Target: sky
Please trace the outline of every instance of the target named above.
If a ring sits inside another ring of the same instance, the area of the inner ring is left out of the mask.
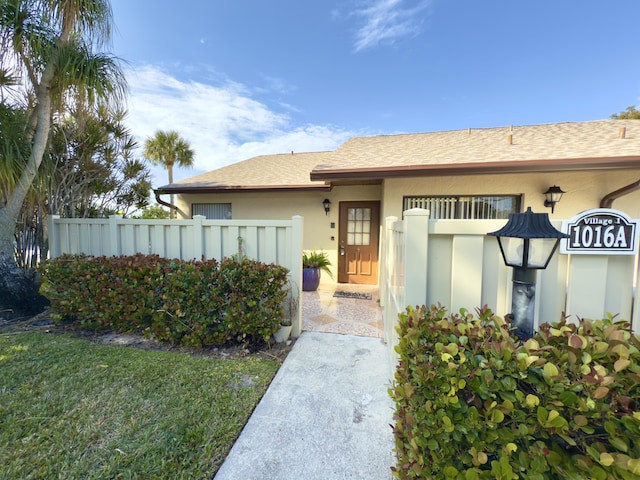
[[[127,124],[141,145],[158,130],[176,130],[195,151],[194,167],[173,172],[176,181],[261,154],[333,150],[350,137],[605,119],[640,102],[640,38],[637,34],[640,0],[183,0],[178,3],[161,0],[111,0],[116,28],[110,53],[122,59],[129,87]],[[165,170],[153,168],[153,187],[169,183]]]

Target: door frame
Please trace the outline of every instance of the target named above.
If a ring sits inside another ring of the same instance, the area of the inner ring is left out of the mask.
[[[381,205],[381,200],[347,200],[339,202],[338,235],[338,252],[337,279],[338,283],[356,283],[372,285],[377,285],[379,282],[380,245]],[[364,208],[372,208],[371,227],[371,243],[372,251],[375,256],[374,266],[375,270],[370,277],[368,282],[356,281],[352,281],[346,269],[346,257],[344,254],[342,241],[346,239],[347,232],[346,227],[347,221],[346,217],[348,208]]]

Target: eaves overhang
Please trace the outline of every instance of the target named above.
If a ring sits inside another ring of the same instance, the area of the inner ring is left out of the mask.
[[[622,157],[596,158],[574,158],[566,159],[475,162],[447,164],[414,165],[398,167],[343,168],[311,170],[310,180],[317,181],[396,178],[422,176],[449,176],[472,175],[530,173],[573,171],[620,170],[640,168],[640,156],[626,156]]]
[[[153,190],[157,194],[213,194],[236,193],[278,192],[286,192],[319,191],[323,192],[331,190],[331,185],[324,184],[312,185],[280,185],[258,186],[210,185],[202,185],[194,186],[174,184],[160,187]]]

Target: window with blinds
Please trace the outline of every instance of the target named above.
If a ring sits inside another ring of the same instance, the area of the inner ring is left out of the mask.
[[[510,213],[521,212],[521,195],[477,196],[404,196],[403,201],[403,211],[414,208],[421,208],[429,210],[431,219],[507,219]]]
[[[192,206],[192,216],[198,215],[202,215],[206,217],[206,219],[217,220],[228,220],[232,218],[232,203],[205,203],[200,204],[194,203]]]

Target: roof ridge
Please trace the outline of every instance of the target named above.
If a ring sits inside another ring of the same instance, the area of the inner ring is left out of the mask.
[[[635,121],[640,123],[640,120],[634,119],[600,119],[598,120],[576,121],[550,122],[535,124],[528,124],[518,125],[514,124],[492,127],[472,127],[443,130],[439,130],[416,132],[403,132],[382,134],[370,135],[364,135],[351,137],[338,147],[338,149],[343,145],[351,140],[363,138],[368,139],[382,137],[389,137],[410,136],[434,134],[442,134],[462,132],[485,131],[495,130],[496,131],[512,128],[531,128],[567,125],[595,124],[598,123],[611,123],[631,121]]]

